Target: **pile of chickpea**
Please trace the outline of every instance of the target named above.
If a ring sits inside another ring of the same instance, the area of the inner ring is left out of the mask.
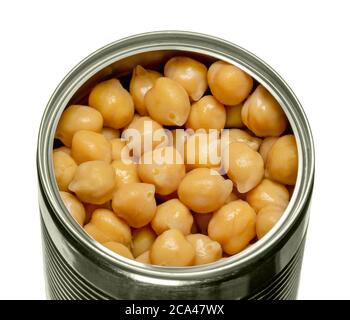
[[[207,264],[238,253],[266,234],[279,220],[288,204],[296,181],[298,166],[298,158],[296,142],[282,108],[272,95],[238,67],[222,61],[216,61],[208,67],[204,64],[189,57],[177,56],[168,60],[163,69],[164,75],[157,71],[146,69],[139,65],[133,69],[128,92],[116,78],[98,83],[89,94],[87,105],[70,105],[64,111],[59,121],[56,132],[56,147],[53,151],[53,167],[61,197],[69,212],[91,237],[119,255],[144,263],[162,266],[189,266]],[[138,161],[124,162],[120,154],[127,144],[122,134],[129,128],[137,129],[142,139],[152,136],[154,130],[170,129],[172,133],[178,128],[204,129],[204,132],[183,136],[183,143],[194,148],[196,157],[188,164],[186,152],[180,155],[173,144],[161,144],[158,140],[151,138],[152,142],[144,152],[136,155]],[[198,155],[206,156],[210,146],[201,144],[196,140],[199,135],[206,135],[209,129],[229,129],[229,143],[225,150],[228,159],[223,165],[226,169],[224,175],[217,171],[218,162],[201,163]],[[144,157],[154,157],[170,148],[181,162],[144,164]],[[152,123],[152,131],[144,129],[147,121]]]

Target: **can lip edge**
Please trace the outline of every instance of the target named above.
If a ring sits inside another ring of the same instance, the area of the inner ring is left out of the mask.
[[[226,260],[203,266],[176,268],[168,268],[156,266],[148,266],[122,258],[112,253],[86,235],[83,231],[68,214],[61,201],[57,196],[58,192],[56,185],[50,180],[50,172],[52,177],[52,166],[47,155],[47,151],[52,149],[53,140],[48,142],[49,129],[56,128],[58,119],[57,112],[63,105],[62,95],[67,97],[67,92],[78,90],[77,79],[81,78],[79,82],[84,82],[94,73],[98,71],[97,61],[105,54],[104,61],[111,59],[111,53],[107,54],[110,49],[130,42],[135,41],[134,48],[130,55],[134,55],[137,48],[143,52],[145,48],[145,38],[153,37],[153,41],[158,37],[164,37],[163,41],[169,43],[169,37],[174,41],[180,37],[189,38],[194,42],[190,44],[178,43],[173,45],[180,46],[190,51],[197,52],[210,56],[223,59],[227,58],[230,62],[234,61],[242,67],[241,62],[237,57],[228,57],[219,52],[217,48],[209,48],[210,44],[215,45],[222,44],[233,50],[238,50],[241,54],[246,56],[261,67],[265,68],[267,72],[271,72],[274,79],[288,94],[293,106],[296,107],[304,126],[305,136],[308,140],[308,163],[304,163],[303,170],[308,167],[308,175],[306,183],[304,178],[304,192],[302,202],[299,198],[299,208],[293,208],[295,212],[305,203],[312,190],[314,170],[314,148],[311,130],[304,112],[294,93],[281,77],[267,64],[250,52],[234,44],[222,39],[204,34],[182,31],[167,30],[163,31],[150,32],[134,35],[111,43],[97,50],[84,59],[70,71],[57,87],[49,101],[43,115],[39,131],[37,160],[38,176],[44,191],[51,204],[55,214],[64,228],[68,229],[69,233],[91,249],[96,251],[110,262],[139,274],[157,276],[173,280],[196,277],[200,274],[204,276],[213,275],[245,265],[275,244],[278,239],[289,230],[293,222],[301,212],[291,221],[287,224],[286,220],[291,218],[291,206],[284,215],[285,219],[274,226],[275,230],[252,246]],[[162,50],[175,50],[168,45],[161,44]],[[154,44],[149,46],[147,51],[158,50]],[[300,186],[301,174],[302,170],[299,170],[298,179]],[[85,64],[90,65],[90,75],[86,68]],[[253,73],[254,79],[258,76],[250,69],[248,73]],[[200,47],[201,42],[206,42],[205,47]],[[49,118],[51,125],[46,125]],[[56,122],[51,122],[55,117],[56,113]],[[217,56],[213,55],[213,51],[217,52]],[[271,90],[271,82],[267,87]],[[261,78],[267,75],[259,74]],[[266,80],[261,82],[266,86]],[[117,55],[115,61],[120,60]],[[243,65],[244,70],[248,65]],[[201,48],[204,52],[199,52]],[[56,200],[54,204],[52,199]],[[66,214],[63,217],[62,212]],[[101,68],[101,60],[99,67]]]

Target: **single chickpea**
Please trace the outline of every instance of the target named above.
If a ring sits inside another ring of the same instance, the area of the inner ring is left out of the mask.
[[[111,164],[115,171],[116,181],[116,190],[117,190],[123,185],[132,183],[136,183],[140,182],[137,171],[137,166],[134,162],[126,163],[121,160],[116,160],[111,163]]]
[[[102,204],[110,200],[111,200],[115,187],[116,181],[114,170],[112,166],[104,161],[97,160],[95,161],[91,161],[85,162],[79,165],[77,169],[73,179],[70,183],[68,187],[70,191],[74,192],[80,200],[87,203],[98,204]]]
[[[247,202],[240,200],[236,200],[225,205],[213,214],[213,216],[208,225],[208,234],[211,239],[220,243],[224,252],[230,255],[236,254],[248,246],[250,241],[255,238],[256,234],[255,228],[256,224],[256,214],[254,210]]]
[[[66,207],[69,212],[78,223],[79,225],[83,226],[84,224],[86,215],[84,207],[82,203],[72,194],[68,192],[65,192],[61,191],[60,194],[62,200]]]
[[[194,220],[198,230],[197,234],[199,232],[205,235],[209,234],[208,233],[208,225],[210,220],[211,220],[213,213],[198,213],[194,212],[193,215]]]
[[[102,134],[90,131],[82,130],[75,133],[72,140],[72,149],[71,147],[72,156],[78,164],[89,161],[97,160],[101,160],[111,163],[111,144]]]
[[[217,61],[211,65],[208,71],[208,83],[211,91],[215,98],[221,102],[222,104],[230,106],[239,104],[248,96],[252,89],[253,85],[253,79],[246,73],[239,68],[223,61]]]
[[[143,183],[131,183],[120,186],[113,196],[112,203],[112,207],[115,214],[125,220],[130,226],[136,228],[140,228],[150,223],[154,216],[157,208],[155,198],[155,189],[154,185]]]
[[[115,79],[111,79],[106,81],[101,82],[94,87],[91,92],[89,96],[89,105],[97,110],[102,114],[105,126],[110,127],[115,129],[119,129],[124,127],[128,125],[132,120],[134,115],[134,104],[131,96],[128,91],[123,88],[119,80]]]
[[[154,184],[155,188],[157,194],[166,195],[170,194],[176,191],[181,181],[186,173],[185,166],[182,157],[176,149],[172,147],[166,147],[164,148],[160,148],[144,153],[140,160],[138,167],[138,175],[143,182]]]
[[[154,85],[156,80],[161,77],[161,73],[151,70],[145,70],[142,66],[138,65],[134,68],[130,84],[129,91],[134,101],[136,110],[141,116],[149,115],[145,106],[144,99],[146,94]]]
[[[282,108],[273,96],[260,84],[244,103],[241,114],[243,123],[256,135],[260,137],[277,136],[281,135],[285,131],[287,124],[287,119]]]
[[[120,130],[111,128],[104,127],[101,132],[104,137],[108,140],[110,140],[120,138]]]
[[[111,210],[111,201],[106,202],[106,203],[99,205],[87,203],[83,203],[86,215],[85,214],[85,218],[84,225],[90,222],[93,212],[98,209],[107,209]]]
[[[52,151],[55,152],[61,151],[64,152],[70,156],[71,156],[71,149],[65,146],[63,146],[61,147],[56,148]]]
[[[104,246],[115,253],[129,259],[134,260],[134,257],[129,248],[124,245],[120,243],[111,241],[112,242],[107,242],[103,243],[103,247]]]
[[[145,252],[150,250],[151,247],[157,236],[150,226],[147,225],[139,229],[135,229],[132,233],[132,240],[131,249],[134,256],[137,257],[141,255]]]
[[[243,130],[239,129],[231,129],[229,130],[228,131],[228,137],[229,143],[235,142],[239,142],[244,143],[248,146],[255,151],[258,151],[260,146],[262,142],[262,140],[251,135],[247,132]]]
[[[273,227],[279,220],[283,214],[283,213],[285,209],[286,208],[278,206],[270,205],[264,207],[260,209],[257,215],[256,227],[256,231],[258,239],[260,239],[273,228]]]
[[[205,65],[191,58],[179,56],[172,58],[165,64],[164,71],[165,76],[174,80],[178,82],[186,91],[190,97],[194,101],[198,101],[202,97],[208,86],[207,81],[207,69]]]
[[[211,240],[208,236],[201,234],[191,234],[186,237],[187,241],[189,241],[195,249],[195,258],[194,265],[201,265],[211,263],[216,261],[222,258],[222,249],[220,244],[216,241]]]
[[[147,264],[151,264],[150,255],[150,251],[147,251],[137,257],[135,260],[141,263]]]
[[[114,242],[118,242],[125,245],[129,245],[131,242],[131,232],[130,228],[125,221],[116,216],[111,210],[105,209],[98,209],[93,212],[91,220],[84,228],[92,238],[99,242],[103,243],[112,241]]]
[[[157,265],[164,266],[189,266],[193,265],[195,258],[195,250],[194,248],[180,231],[175,229],[171,229],[166,231],[157,237],[151,248],[150,253],[150,259],[152,263]]]
[[[295,185],[298,171],[298,152],[296,142],[294,135],[286,135],[281,137],[275,142],[267,156],[266,167],[265,175],[269,178],[283,184],[290,185]]]
[[[246,200],[253,208],[257,212],[264,207],[269,205],[273,205],[280,206],[284,208],[288,205],[289,199],[289,193],[287,189],[284,185],[272,181],[268,179],[263,179],[254,189],[250,190],[247,194]]]
[[[71,105],[64,110],[61,116],[58,124],[56,129],[55,138],[59,139],[65,146],[70,147],[74,134],[78,131],[83,130],[87,130],[95,132],[101,132],[103,125],[103,118],[100,112],[91,107],[79,105]]]
[[[125,159],[130,159],[130,154],[128,147],[126,147],[126,141],[122,140],[124,139],[117,138],[116,139],[112,139],[110,140],[111,146],[111,154],[112,160],[121,160],[122,158]]]
[[[214,211],[220,208],[224,203],[228,196],[232,192],[233,184],[229,179],[226,180],[215,171],[207,168],[197,168],[186,174],[186,175],[180,184],[178,190],[179,199],[189,208],[194,211],[200,213],[206,213]]]
[[[194,130],[203,129],[207,131],[210,129],[217,129],[219,130],[225,128],[226,116],[226,111],[224,105],[219,102],[211,95],[208,95],[203,97],[198,101],[192,104],[190,113],[185,126]]]
[[[241,116],[241,112],[243,105],[241,102],[240,104],[232,106],[227,106],[226,109],[226,119],[225,128],[243,128],[244,126]]]
[[[259,151],[259,152],[263,159],[265,164],[266,164],[267,157],[269,152],[274,144],[278,139],[278,137],[268,137],[264,139],[260,146]]]
[[[259,184],[262,179],[264,175],[264,165],[263,160],[259,153],[253,150],[244,143],[237,142],[233,142],[225,149],[223,158],[224,166],[230,179],[233,181],[237,189],[241,193],[245,193],[252,189]]]
[[[176,229],[180,231],[185,235],[190,234],[193,223],[193,217],[191,213],[188,208],[177,199],[173,199],[160,204],[157,208],[156,213],[151,223],[153,230],[159,235],[165,231],[171,229]]]
[[[77,169],[77,165],[73,158],[65,152],[63,151],[56,151],[54,152],[53,153],[53,164],[54,172],[56,180],[59,190],[64,191],[68,191],[68,187],[71,181],[73,180],[75,173]]]
[[[145,103],[148,113],[154,120],[163,125],[170,125],[182,126],[186,122],[190,112],[191,107],[188,95],[184,88],[177,82],[169,78],[162,77],[157,79],[154,86],[149,90],[145,96]]]

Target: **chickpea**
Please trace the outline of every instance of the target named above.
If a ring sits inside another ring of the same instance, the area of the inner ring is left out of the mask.
[[[225,205],[213,214],[213,216],[208,225],[208,234],[211,239],[220,243],[224,252],[230,255],[238,253],[248,246],[250,241],[255,238],[256,234],[255,228],[256,222],[256,215],[254,209],[246,202],[242,200],[236,200]]]
[[[193,213],[194,220],[199,232],[205,235],[209,234],[208,233],[208,225],[210,220],[211,220],[213,213],[195,213],[197,212]]]
[[[173,199],[160,204],[157,208],[156,213],[151,223],[153,230],[159,235],[165,231],[171,229],[176,229],[180,231],[185,235],[190,234],[193,223],[193,218],[191,213],[188,208],[177,199]]]
[[[198,101],[202,97],[208,86],[207,81],[207,69],[205,65],[191,58],[179,56],[172,58],[165,64],[164,71],[165,76],[174,80],[178,82],[186,91],[190,97],[194,101]]]
[[[63,146],[61,147],[56,148],[52,151],[55,152],[61,151],[64,152],[70,156],[71,156],[71,149],[65,146]]]
[[[93,212],[98,209],[107,209],[111,210],[111,201],[106,202],[106,203],[99,205],[87,203],[83,203],[86,215],[85,214],[85,218],[84,225],[90,222]]]
[[[151,70],[145,70],[142,66],[138,65],[134,68],[130,84],[129,91],[134,101],[137,112],[142,116],[148,115],[148,113],[144,102],[144,98],[146,94],[154,85],[156,80],[161,77],[161,73]]]
[[[270,205],[264,207],[260,209],[257,215],[256,227],[256,231],[258,239],[261,239],[265,234],[269,232],[272,228],[279,220],[283,214],[285,208],[278,206]]]
[[[150,223],[154,216],[157,208],[155,199],[154,195],[155,193],[155,189],[154,185],[143,183],[131,183],[129,184],[124,184],[114,193],[112,201],[112,207],[116,215],[124,219],[131,227],[138,228],[142,227]]]
[[[239,142],[244,143],[248,146],[255,151],[258,151],[262,141],[261,139],[254,137],[247,132],[243,130],[237,129],[230,129],[228,135],[229,144],[230,143],[235,142]]]
[[[135,163],[129,162],[131,163],[126,163],[121,160],[115,160],[111,164],[115,171],[116,181],[116,190],[120,188],[123,185],[132,183],[136,183],[140,182],[137,172],[137,167]]]
[[[189,170],[196,168],[211,168],[220,167],[221,160],[220,147],[221,147],[220,140],[217,134],[213,133],[207,134],[208,133],[198,132],[187,138],[184,148],[184,155],[185,159],[186,167]]]
[[[266,176],[271,179],[286,185],[295,185],[298,171],[298,152],[296,142],[294,135],[286,135],[279,138],[272,147],[268,155],[266,163]]]
[[[103,247],[104,246],[115,253],[129,259],[134,260],[134,258],[129,248],[124,245],[120,243],[111,241],[112,242],[107,242],[103,243]]]
[[[266,164],[267,157],[269,152],[274,144],[278,139],[278,137],[268,137],[264,139],[260,146],[259,151],[259,152],[263,159],[265,164]]]
[[[226,116],[226,111],[224,105],[219,102],[211,95],[208,95],[203,97],[198,101],[192,104],[190,113],[186,123],[186,128],[190,128],[195,130],[202,129],[209,131],[209,129],[217,129],[219,130],[225,128]]]
[[[131,248],[132,252],[135,257],[137,257],[143,254],[144,252],[149,251],[151,247],[157,236],[150,226],[147,225],[139,229],[135,229],[132,234],[133,236]]]
[[[166,77],[162,77],[157,79],[154,86],[149,90],[145,96],[145,105],[150,116],[156,121],[163,125],[173,125],[182,126],[186,122],[190,112],[191,107],[189,98],[187,93],[183,87],[175,81]]]
[[[147,264],[151,264],[150,255],[150,251],[147,251],[137,257],[135,260],[141,263]]]
[[[244,193],[254,188],[262,179],[264,175],[264,165],[263,160],[259,153],[253,150],[244,143],[233,142],[225,149],[223,163],[224,161],[224,166],[227,171],[227,174],[234,183],[237,189],[240,193]]]
[[[154,184],[155,188],[157,194],[166,195],[170,194],[176,191],[181,181],[186,173],[185,166],[182,157],[176,149],[172,147],[167,147],[163,148],[158,148],[152,151],[145,153],[141,158],[138,167],[138,175],[143,182]]]
[[[100,160],[106,161],[107,163],[111,162],[111,144],[102,134],[90,131],[82,130],[75,133],[72,140],[72,149],[71,147],[72,156],[77,163],[79,164],[87,161]]]
[[[225,128],[243,128],[244,126],[241,116],[241,112],[243,105],[241,102],[240,104],[232,106],[227,106],[226,109],[226,119]]]
[[[149,117],[140,117],[133,122],[123,133],[123,137],[127,139],[130,135],[131,140],[128,144],[129,149],[132,149],[133,155],[140,157],[144,153],[155,149],[155,148],[164,146],[168,145],[168,137],[165,131],[161,125]],[[136,132],[133,131],[136,130]]]
[[[126,141],[123,140],[119,138],[115,138],[117,139],[112,139],[110,140],[111,146],[111,154],[112,160],[130,159],[129,150],[126,146]]]
[[[104,137],[108,140],[110,140],[120,138],[120,130],[106,127],[107,128],[103,128],[101,132]]]
[[[77,105],[71,105],[63,111],[60,119],[56,129],[55,138],[59,139],[65,146],[70,147],[73,136],[77,131],[83,130],[87,130],[95,132],[101,132],[103,125],[103,118],[100,112],[92,108],[87,106]]]
[[[86,215],[85,210],[83,205],[75,196],[70,193],[61,191],[60,194],[61,198],[69,212],[78,223],[79,225],[83,226],[84,224]]]
[[[226,180],[215,171],[207,168],[197,168],[186,174],[186,175],[180,184],[178,190],[179,199],[189,208],[194,211],[200,213],[207,213],[219,209],[224,203],[228,196],[232,192],[233,184],[229,179]]]
[[[260,84],[244,103],[241,114],[243,123],[256,135],[260,137],[277,136],[281,135],[285,131],[287,124],[287,119],[282,108],[273,96]]]
[[[211,240],[208,236],[201,234],[191,234],[186,237],[187,241],[189,241],[195,249],[195,258],[194,265],[201,265],[211,263],[216,261],[222,258],[222,249],[220,244],[216,241]]]
[[[189,266],[193,265],[195,258],[195,250],[194,248],[180,231],[175,229],[171,229],[166,231],[157,237],[151,248],[150,253],[150,259],[152,263],[157,265],[164,266]]]
[[[262,179],[261,183],[247,193],[246,201],[251,205],[256,212],[257,212],[264,207],[269,205],[273,205],[280,206],[284,208],[288,205],[289,199],[289,193],[287,189],[284,185],[272,181],[268,179]]]
[[[116,181],[114,170],[112,166],[104,161],[97,160],[95,161],[91,161],[85,162],[79,165],[77,169],[73,179],[69,185],[69,190],[75,193],[80,200],[84,202],[95,204],[102,204],[110,200],[111,200],[115,187]]]
[[[253,85],[253,79],[246,73],[237,67],[223,61],[217,61],[211,65],[208,71],[208,83],[211,91],[215,98],[221,102],[222,104],[230,106],[239,104],[247,97],[252,89]]]
[[[68,191],[68,187],[70,183],[73,179],[76,171],[77,169],[77,165],[73,158],[65,152],[63,151],[56,151],[54,152],[53,153],[53,165],[55,176],[55,177],[59,190],[64,191]]]
[[[93,212],[91,220],[84,228],[92,238],[99,242],[103,243],[112,241],[122,243],[120,244],[129,245],[131,242],[131,232],[130,228],[125,221],[117,217],[111,210],[105,209],[98,209]]]
[[[115,129],[119,129],[125,127],[132,121],[134,113],[134,104],[131,96],[128,91],[123,88],[119,80],[115,79],[111,79],[106,81],[101,82],[94,87],[91,92],[89,96],[89,105],[98,110],[102,114],[105,126],[110,127]]]

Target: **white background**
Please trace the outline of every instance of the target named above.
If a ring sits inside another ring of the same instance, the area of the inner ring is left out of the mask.
[[[316,177],[310,223],[299,294],[299,299],[350,299],[350,219],[349,200],[350,162],[349,155],[350,101],[349,96],[350,52],[349,37],[350,25],[348,1],[188,1],[135,1],[131,0],[115,1],[1,1],[0,8],[0,111],[1,150],[0,159],[1,216],[0,223],[0,299],[45,299],[44,289],[35,160],[37,132],[41,116],[51,94],[59,82],[72,67],[91,52],[112,41],[137,33],[155,30],[172,29],[195,31],[214,35],[236,43],[254,53],[276,69],[289,84],[298,96],[309,118],[314,135],[316,150]]]

